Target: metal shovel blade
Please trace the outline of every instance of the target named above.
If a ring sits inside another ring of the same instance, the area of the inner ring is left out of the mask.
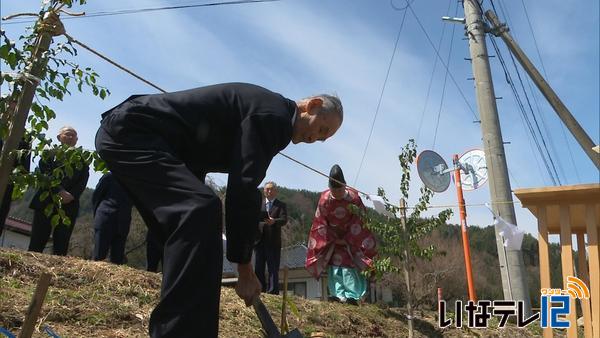
[[[254,309],[260,321],[267,338],[304,338],[298,329],[295,329],[282,336],[280,332],[267,309],[259,297],[256,297],[253,303]]]

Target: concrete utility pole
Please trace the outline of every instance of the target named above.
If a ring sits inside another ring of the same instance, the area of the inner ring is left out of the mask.
[[[492,33],[497,36],[500,36],[531,78],[560,118],[598,169],[600,169],[600,155],[593,149],[595,145],[590,137],[576,120],[568,109],[563,103],[516,42],[508,32],[508,27],[500,22],[494,12],[488,10],[485,15],[492,24]]]
[[[492,80],[486,44],[485,26],[479,4],[472,0],[464,0],[465,21],[475,81],[478,109],[480,113],[482,136],[490,184],[491,201],[494,212],[508,222],[516,225],[516,220],[507,166]],[[524,301],[526,314],[531,314],[531,306],[522,254],[520,250],[505,250],[502,239],[498,228],[496,228],[496,241],[501,273],[503,289],[505,299]]]

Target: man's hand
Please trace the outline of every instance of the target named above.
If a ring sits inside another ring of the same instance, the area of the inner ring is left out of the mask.
[[[253,270],[251,263],[245,264],[238,264],[238,280],[237,284],[235,288],[237,295],[244,300],[246,306],[252,305],[254,299],[260,295],[262,287],[258,279]]]
[[[67,204],[71,203],[74,199],[73,195],[69,193],[69,192],[65,190],[62,190],[58,192],[58,196],[59,195],[61,199],[63,204]]]
[[[266,219],[265,218],[265,223],[269,225],[273,225],[275,223],[275,219],[274,219],[270,217]]]

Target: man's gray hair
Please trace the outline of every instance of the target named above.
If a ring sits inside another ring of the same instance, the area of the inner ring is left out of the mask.
[[[266,182],[264,186],[266,187],[266,186],[270,184],[271,185],[275,188],[277,188],[277,184],[273,181],[269,181],[267,182]]]
[[[319,98],[323,100],[323,104],[320,113],[329,114],[334,113],[338,115],[341,121],[343,121],[343,107],[340,98],[336,95],[322,94],[318,94],[305,99],[306,100],[314,98]]]

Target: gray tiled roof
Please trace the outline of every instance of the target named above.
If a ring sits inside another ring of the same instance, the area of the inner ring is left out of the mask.
[[[307,252],[307,246],[300,244],[282,248],[281,255],[280,269],[286,266],[291,269],[300,268],[304,268]],[[223,259],[223,274],[237,274],[235,264],[230,262],[226,258],[226,240],[223,234],[223,250],[224,254]],[[252,262],[254,262],[254,255],[252,258]]]
[[[298,268],[304,268],[307,252],[307,246],[300,244],[290,246],[282,249],[281,256],[280,269],[286,266],[291,269]]]

